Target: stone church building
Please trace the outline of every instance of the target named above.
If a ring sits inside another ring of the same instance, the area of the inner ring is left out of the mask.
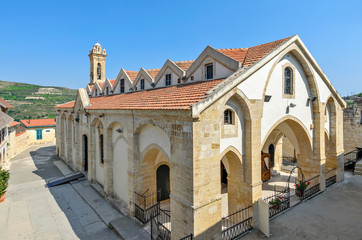
[[[178,239],[192,233],[195,239],[221,239],[221,221],[224,208],[220,193],[224,183],[227,187],[227,212],[231,213],[239,208],[252,205],[262,196],[262,180],[264,168],[280,171],[281,141],[286,137],[294,149],[298,164],[307,178],[319,175],[320,189],[324,189],[326,171],[336,170],[337,181],[343,181],[344,172],[343,161],[343,111],[345,103],[299,37],[295,36],[248,48],[216,49],[208,45],[194,61],[173,61],[168,59],[160,69],[121,70],[115,80],[106,79],[106,51],[98,42],[90,49],[90,81],[84,89],[79,89],[75,101],[56,106],[57,115],[56,119],[57,155],[75,170],[85,172],[89,181],[101,185],[107,195],[118,199],[130,216],[134,216],[136,196],[150,196],[155,193],[160,202],[169,199],[171,220],[172,239]],[[267,153],[273,160],[269,163],[264,161],[261,157]]]

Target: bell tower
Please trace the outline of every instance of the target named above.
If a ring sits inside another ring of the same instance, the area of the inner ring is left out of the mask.
[[[91,48],[89,56],[90,60],[90,83],[93,84],[99,81],[105,81],[105,61],[107,56],[106,54],[106,50],[100,45],[98,41],[97,42],[92,48]]]

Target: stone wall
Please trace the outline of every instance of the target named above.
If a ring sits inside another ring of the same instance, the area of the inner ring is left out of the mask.
[[[344,140],[344,147],[345,153],[352,151],[356,149],[356,147],[362,148],[362,125],[361,121],[362,115],[362,98],[355,98],[354,100],[354,104],[352,108],[347,108],[344,110],[343,119],[343,128],[344,134],[343,132]]]

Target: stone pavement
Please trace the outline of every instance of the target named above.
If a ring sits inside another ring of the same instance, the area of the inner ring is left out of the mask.
[[[55,146],[31,147],[15,157],[11,161],[9,188],[4,202],[0,204],[0,239],[85,239],[89,240],[96,239],[108,239],[106,240],[120,239],[113,231],[108,228],[108,224],[112,221],[117,221],[118,219],[127,220],[127,218],[119,213],[114,209],[96,192],[92,189],[86,181],[75,181],[71,183],[50,188],[45,186],[47,180],[51,178],[62,176],[70,170],[55,157]],[[136,231],[129,239],[141,239],[145,236]],[[135,236],[141,236],[138,238],[132,238]]]
[[[362,240],[362,176],[357,175],[353,176],[346,172],[344,182],[332,186],[319,195],[294,207],[282,214],[271,220],[270,225],[270,229],[271,237],[268,239],[288,240],[292,239],[297,240],[301,239],[306,240],[314,240],[318,239],[325,240]],[[239,239],[246,240],[267,239],[259,230],[255,230]]]

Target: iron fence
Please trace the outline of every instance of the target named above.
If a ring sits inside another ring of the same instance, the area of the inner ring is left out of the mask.
[[[227,216],[222,218],[222,229],[223,227],[222,235],[222,239],[224,240],[235,239],[235,238],[252,229],[252,214],[253,216],[252,209],[253,211],[252,206],[251,206],[244,208],[237,211]]]
[[[344,154],[344,164],[347,165],[355,162],[357,158],[357,150],[355,150]]]
[[[151,219],[151,240],[171,240],[171,218],[170,211],[159,209],[159,214]],[[184,238],[187,239],[191,239],[189,238]],[[191,238],[192,240],[192,235]]]
[[[274,190],[274,194],[270,196],[263,199],[263,200],[269,204],[269,218],[270,218],[284,211],[290,207],[290,188],[288,187],[281,192],[278,192]]]
[[[282,164],[288,166],[286,165],[291,166],[297,166],[297,159],[294,157],[289,157],[284,156],[280,157],[282,158]]]
[[[193,234],[191,234],[187,236],[180,239],[181,240],[192,240],[193,238]]]
[[[326,172],[326,187],[328,187],[335,183],[336,183],[336,169],[333,169]]]
[[[147,194],[148,190],[144,193],[140,194],[136,192],[134,193],[135,197],[135,216],[140,222],[144,224],[150,221],[151,219],[159,214],[160,204],[157,200],[157,192],[149,194]]]
[[[303,192],[299,192],[299,196],[298,194],[298,190],[296,190],[296,193],[300,200],[303,200],[312,196],[320,191],[320,181],[319,179],[320,175],[317,175],[312,178],[308,180],[305,181],[310,184],[308,185],[307,189]],[[296,186],[298,180],[296,178]]]

